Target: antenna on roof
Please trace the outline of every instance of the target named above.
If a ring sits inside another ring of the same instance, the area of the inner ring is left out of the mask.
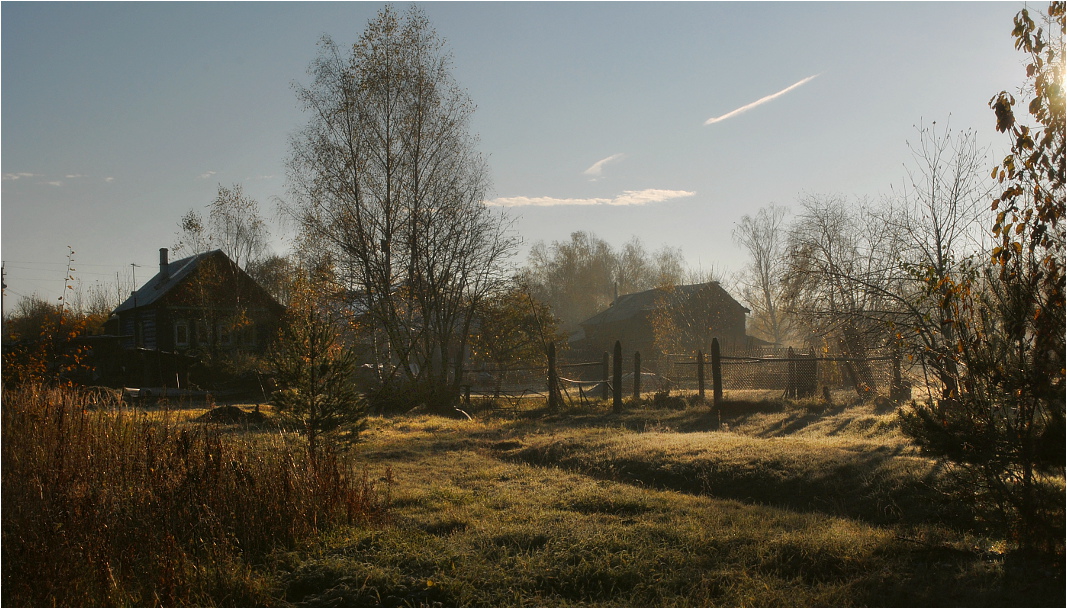
[[[134,308],[137,305],[136,300],[136,293],[138,286],[136,280],[136,268],[141,266],[135,263],[130,263],[132,274],[133,290],[131,293],[134,299]]]

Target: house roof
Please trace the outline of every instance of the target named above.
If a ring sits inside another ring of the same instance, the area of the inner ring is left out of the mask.
[[[621,296],[607,309],[589,318],[579,325],[590,326],[627,320],[635,317],[642,313],[655,310],[664,303],[663,295],[668,295],[671,300],[691,297],[706,289],[710,289],[719,292],[726,300],[735,304],[737,308],[743,309],[746,313],[750,311],[739,303],[715,281],[709,283],[674,286],[672,290],[657,288]]]
[[[198,254],[174,261],[168,263],[168,277],[163,280],[161,273],[157,273],[112,312],[112,315],[125,311],[150,305],[157,301],[187,277],[205,260],[217,255],[226,256],[221,250],[216,249],[211,251]]]

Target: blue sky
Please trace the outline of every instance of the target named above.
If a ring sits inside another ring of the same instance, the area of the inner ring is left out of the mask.
[[[746,261],[729,236],[739,218],[771,202],[789,206],[804,192],[878,198],[900,187],[920,122],[974,129],[990,150],[990,167],[1007,147],[986,104],[1000,89],[1016,89],[1023,81],[1022,56],[1012,48],[1012,19],[1023,3],[762,3],[546,3],[434,2],[420,4],[454,55],[454,75],[478,106],[472,125],[494,179],[491,203],[506,206],[527,248],[538,240],[566,240],[571,231],[588,230],[617,245],[639,235],[650,250],[666,245],[680,248],[690,265],[736,271]],[[60,296],[68,244],[76,250],[76,274],[86,285],[111,279],[138,263],[138,282],[154,273],[158,248],[172,246],[181,214],[210,203],[219,185],[241,184],[271,217],[286,196],[285,167],[289,137],[305,123],[291,84],[308,81],[306,70],[324,33],[343,46],[354,42],[382,3],[1,3],[2,33],[0,247],[7,270],[7,311],[19,295]],[[288,250],[285,227],[274,226],[276,252]]]

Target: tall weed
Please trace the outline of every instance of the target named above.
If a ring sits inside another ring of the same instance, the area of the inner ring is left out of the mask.
[[[90,410],[86,396],[73,389],[28,386],[16,391],[4,391],[2,411],[2,600],[4,605],[244,605],[264,603],[272,593],[270,579],[253,568],[274,549],[286,547],[328,525],[358,522],[383,514],[385,496],[373,487],[366,474],[353,475],[348,464],[334,453],[322,450],[316,460],[308,460],[303,445],[279,434],[229,434],[217,426],[195,426],[168,416],[152,420],[116,401]]]

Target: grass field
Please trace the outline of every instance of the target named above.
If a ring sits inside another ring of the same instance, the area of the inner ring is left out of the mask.
[[[392,520],[381,527],[339,529],[278,564],[285,601],[299,605],[612,606],[896,606],[993,605],[1060,606],[1064,604],[1063,566],[1033,563],[1004,552],[1004,540],[989,538],[938,500],[939,467],[916,453],[898,432],[895,412],[869,404],[832,407],[768,402],[728,404],[716,431],[705,406],[676,410],[633,409],[614,416],[607,404],[553,416],[518,411],[477,413],[473,422],[426,416],[372,419],[358,451],[360,461],[392,471]]]
[[[417,414],[372,418],[347,457],[389,508],[373,518],[337,518],[265,553],[235,558],[240,568],[214,569],[213,578],[240,576],[242,585],[201,585],[190,603],[325,606],[1064,606],[1063,561],[1040,561],[1006,552],[1006,541],[987,535],[979,524],[940,499],[946,480],[940,467],[916,452],[897,430],[897,415],[891,405],[795,403],[767,400],[728,403],[714,419],[705,405],[671,410],[632,405],[622,414],[612,414],[610,404],[595,404],[558,414],[546,413],[535,403],[508,403],[496,409],[472,406],[473,421]],[[210,426],[238,443],[237,455],[276,445],[281,435],[272,427]],[[176,429],[204,427],[193,420],[205,410],[187,406],[176,413],[155,408],[140,417],[163,420]],[[213,597],[211,590],[236,590],[244,595]],[[6,578],[5,604],[22,605],[10,596]],[[5,499],[10,470],[5,460]]]

